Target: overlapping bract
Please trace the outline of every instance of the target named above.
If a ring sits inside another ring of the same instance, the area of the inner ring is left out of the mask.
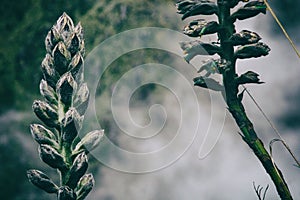
[[[88,167],[87,150],[91,150],[91,143],[93,149],[97,146],[103,136],[103,130],[96,130],[89,133],[81,140],[78,135],[82,125],[84,114],[88,106],[89,96],[89,91],[86,83],[84,83],[83,74],[84,61],[83,58],[85,49],[84,48],[83,30],[80,24],[74,26],[72,19],[64,12],[49,32],[45,40],[45,44],[47,53],[41,65],[43,76],[40,85],[40,92],[44,99],[34,101],[33,106],[33,110],[36,115],[45,125],[36,124],[32,124],[30,128],[33,138],[39,145],[39,154],[41,159],[51,167],[59,170],[62,175],[62,185],[58,186],[43,173],[37,170],[28,170],[28,178],[33,184],[49,193],[56,193],[58,200],[64,200],[71,199],[73,200],[84,199],[92,188],[94,182],[92,174],[85,175]]]
[[[217,73],[222,74],[226,71],[226,67],[230,67],[233,62],[234,64],[236,59],[240,59],[255,58],[268,55],[270,49],[266,44],[259,42],[261,38],[257,33],[246,30],[239,32],[235,32],[225,42],[230,45],[235,49],[232,61],[228,61],[224,62],[223,57],[224,53],[221,46],[218,42],[206,43],[199,40],[188,42],[181,42],[180,45],[184,52],[184,57],[187,62],[189,62],[198,55],[211,55],[218,54],[221,59],[211,59],[204,63],[203,64],[198,72],[206,71],[205,76],[200,76],[194,79],[194,85],[218,91],[222,91],[222,85],[208,77],[212,74]],[[255,0],[251,1],[247,0],[230,0],[218,1],[217,4],[208,0],[182,0],[177,3],[178,14],[182,14],[182,20],[186,19],[187,17],[199,15],[212,15],[214,14],[219,15],[219,4],[228,4],[230,8],[236,7],[240,2],[245,3],[233,12],[228,20],[233,24],[237,19],[242,20],[251,18],[261,13],[266,14],[266,6],[262,0]],[[201,38],[201,36],[209,34],[219,33],[226,27],[220,27],[219,22],[215,21],[207,21],[203,19],[195,19],[189,23],[189,25],[185,26],[183,31],[187,36]],[[235,80],[237,84],[254,83],[263,83],[253,73],[247,72],[238,79]],[[206,8],[205,12],[202,10]]]

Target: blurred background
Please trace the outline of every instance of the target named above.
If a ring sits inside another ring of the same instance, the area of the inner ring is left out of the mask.
[[[2,0],[0,7],[0,83],[0,186],[1,198],[7,200],[16,200],[55,199],[55,197],[44,193],[29,183],[26,176],[26,169],[34,168],[46,171],[56,182],[58,178],[55,171],[46,166],[38,157],[37,146],[31,137],[28,124],[38,122],[31,110],[32,100],[40,98],[38,87],[41,77],[40,64],[45,55],[44,39],[48,31],[63,12],[68,13],[76,23],[81,22],[85,32],[86,55],[104,40],[123,31],[144,27],[159,27],[180,31],[187,22],[182,22],[175,8],[175,1],[169,0],[136,1],[132,0],[77,0],[71,1],[51,0]],[[220,112],[211,113],[210,95],[207,91],[195,88],[201,109],[201,127],[198,131],[201,136],[193,144],[184,155],[170,166],[155,172],[143,174],[131,174],[114,170],[104,165],[91,156],[90,171],[95,174],[96,185],[88,199],[119,200],[135,199],[158,200],[205,199],[209,200],[256,199],[252,183],[265,187],[270,184],[266,199],[278,199],[273,185],[255,157],[237,134],[237,128],[228,113],[224,120],[224,105],[220,104]],[[238,62],[238,73],[244,72],[250,69],[259,73],[266,84],[248,87],[261,106],[274,122],[298,158],[300,158],[300,81],[299,76],[300,72],[299,59],[275,22],[269,14],[237,23],[237,30],[249,29],[257,32],[272,49],[268,57]],[[110,100],[114,84],[129,70],[136,66],[147,63],[160,63],[173,67],[186,77],[192,86],[192,78],[197,76],[196,70],[187,64],[179,57],[165,51],[153,49],[144,49],[130,52],[114,61],[104,73],[97,91],[96,105],[99,122],[109,138],[115,143],[128,149],[134,148],[138,142],[124,136],[114,120],[110,105]],[[155,138],[149,146],[146,142],[140,144],[148,151],[172,139],[180,121],[179,110],[180,106],[176,100],[176,96],[163,88],[154,84],[148,84],[139,88],[132,96],[130,107],[136,116],[138,123],[145,125],[149,122],[148,109],[152,104],[160,104],[164,107],[169,117],[162,132],[166,136]],[[300,50],[300,22],[298,18],[300,2],[289,0],[284,1],[274,0],[269,2]],[[293,166],[294,162],[284,148],[278,144],[274,144],[274,157],[285,176],[295,199],[300,198],[300,169]],[[198,159],[199,146],[212,118],[224,126],[221,136],[212,152],[203,160]],[[276,136],[248,96],[244,100],[247,111],[259,134],[267,144]],[[182,84],[174,79],[174,85],[180,88]],[[179,39],[174,37],[174,43],[169,45],[178,45]],[[195,61],[194,66],[199,67]],[[180,92],[184,93],[184,87]],[[107,157],[111,156],[107,151]]]

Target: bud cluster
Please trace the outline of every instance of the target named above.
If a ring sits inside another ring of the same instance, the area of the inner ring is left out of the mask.
[[[78,135],[82,125],[84,114],[88,106],[89,98],[89,91],[83,75],[84,62],[83,58],[85,50],[84,46],[83,31],[82,27],[80,23],[74,26],[72,19],[64,12],[49,32],[45,40],[45,44],[47,53],[41,65],[43,77],[40,83],[40,92],[45,100],[35,100],[32,107],[35,114],[44,124],[32,124],[30,128],[32,136],[39,146],[39,153],[41,160],[53,168],[59,171],[61,179],[59,187],[49,177],[42,172],[37,170],[28,170],[27,174],[30,181],[36,186],[49,193],[55,193],[58,200],[81,200],[85,198],[91,190],[94,184],[94,180],[92,174],[86,174],[88,167],[88,163],[87,154],[97,146],[103,136],[103,130],[96,130],[86,134],[81,140]]]
[[[211,55],[218,54],[221,59],[212,59],[204,63],[200,68],[199,72],[206,71],[206,75],[194,78],[194,85],[215,90],[220,90],[221,84],[214,80],[212,85],[204,83],[207,81],[211,83],[212,79],[207,77],[211,74],[218,73],[222,74],[226,71],[226,67],[228,67],[238,59],[254,58],[267,55],[271,49],[266,44],[259,42],[261,38],[257,33],[243,29],[240,33],[233,30],[233,34],[225,41],[226,45],[230,45],[234,50],[232,60],[226,60],[224,65],[224,50],[222,46],[219,42],[206,43],[199,40],[188,42],[184,42],[180,43],[185,55],[185,61],[190,62],[196,55]],[[215,15],[220,19],[221,12],[219,8],[220,4],[226,4],[230,8],[234,8],[241,2],[244,4],[231,13],[228,19],[228,24],[231,24],[234,30],[233,23],[237,20],[242,20],[251,18],[261,13],[266,14],[266,6],[262,0],[255,0],[251,1],[247,0],[226,0],[215,3],[214,1],[206,0],[181,0],[176,4],[178,13],[182,15],[182,20],[191,17],[199,15]],[[183,33],[191,37],[196,37],[200,39],[203,35],[213,34],[217,33],[219,37],[225,29],[229,28],[216,21],[207,21],[204,19],[194,19],[184,28]],[[255,83],[261,83],[258,78],[256,72],[247,72],[236,79],[236,84]]]

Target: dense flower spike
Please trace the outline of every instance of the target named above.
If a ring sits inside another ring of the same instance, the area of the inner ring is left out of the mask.
[[[40,92],[46,101],[35,100],[32,107],[34,112],[37,116],[46,126],[36,124],[32,124],[30,128],[32,136],[39,145],[39,153],[42,160],[52,168],[59,169],[61,186],[56,186],[46,175],[37,170],[28,170],[28,178],[33,184],[49,193],[56,193],[58,200],[73,200],[84,199],[92,189],[94,181],[91,175],[84,175],[88,168],[87,152],[97,147],[103,135],[103,130],[97,130],[88,134],[81,140],[78,135],[82,126],[84,114],[88,106],[89,96],[89,91],[86,83],[84,83],[83,70],[84,61],[83,59],[85,48],[84,49],[83,30],[81,24],[74,26],[73,22],[67,14],[62,15],[48,33],[45,40],[45,45],[47,53],[41,65],[43,77],[40,83]],[[76,192],[79,196],[77,198]]]
[[[237,59],[244,59],[255,58],[268,55],[270,49],[266,44],[259,42],[261,39],[257,33],[251,31],[245,30],[238,32],[234,29],[236,20],[244,20],[255,16],[261,13],[265,14],[267,10],[264,0],[217,0],[214,2],[207,0],[181,0],[176,4],[178,13],[182,15],[182,20],[192,16],[201,15],[217,15],[217,21],[207,21],[203,19],[194,19],[189,25],[184,28],[184,33],[191,37],[197,37],[201,39],[201,35],[217,33],[218,40],[210,43],[206,43],[200,40],[185,42],[181,42],[180,45],[185,54],[184,59],[189,63],[196,55],[215,55],[213,58],[203,63],[197,73],[206,73],[202,75],[194,78],[194,85],[216,91],[221,93],[231,113],[240,129],[242,138],[253,151],[266,170],[274,184],[281,199],[288,200],[292,200],[292,197],[282,174],[265,148],[263,143],[257,135],[250,120],[245,113],[245,109],[242,103],[243,93],[239,91],[239,86],[243,84],[253,83],[260,84],[264,82],[261,82],[257,73],[249,71],[239,76],[236,72],[236,64]],[[213,74],[220,74],[222,79],[223,84],[210,77]],[[244,5],[236,8],[240,3]]]

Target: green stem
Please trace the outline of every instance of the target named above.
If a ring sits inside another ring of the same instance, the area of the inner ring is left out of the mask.
[[[271,178],[274,184],[281,199],[286,200],[291,200],[293,199],[287,185],[281,172],[275,164],[272,159],[272,158],[265,148],[263,143],[258,137],[253,127],[253,125],[247,116],[244,107],[241,102],[238,98],[238,85],[235,80],[237,76],[235,69],[235,65],[236,61],[234,57],[234,50],[232,44],[228,42],[229,37],[235,32],[233,22],[229,19],[230,15],[230,8],[227,0],[218,0],[219,12],[218,19],[219,17],[219,23],[221,28],[218,34],[220,39],[223,54],[221,57],[229,64],[226,68],[223,73],[223,83],[225,88],[226,98],[226,102],[229,110],[243,134],[243,139],[253,151],[256,156],[259,160]]]
[[[61,126],[59,131],[60,145],[61,155],[62,155],[67,166],[69,168],[72,163],[71,158],[72,151],[71,150],[71,145],[66,142],[64,142],[62,137],[63,133],[63,127]],[[66,170],[59,170],[60,178],[60,186],[66,185],[67,182],[69,178],[69,172],[66,168]],[[63,104],[59,103],[58,108],[58,112],[60,125],[62,122],[65,116],[66,112],[65,106]]]

